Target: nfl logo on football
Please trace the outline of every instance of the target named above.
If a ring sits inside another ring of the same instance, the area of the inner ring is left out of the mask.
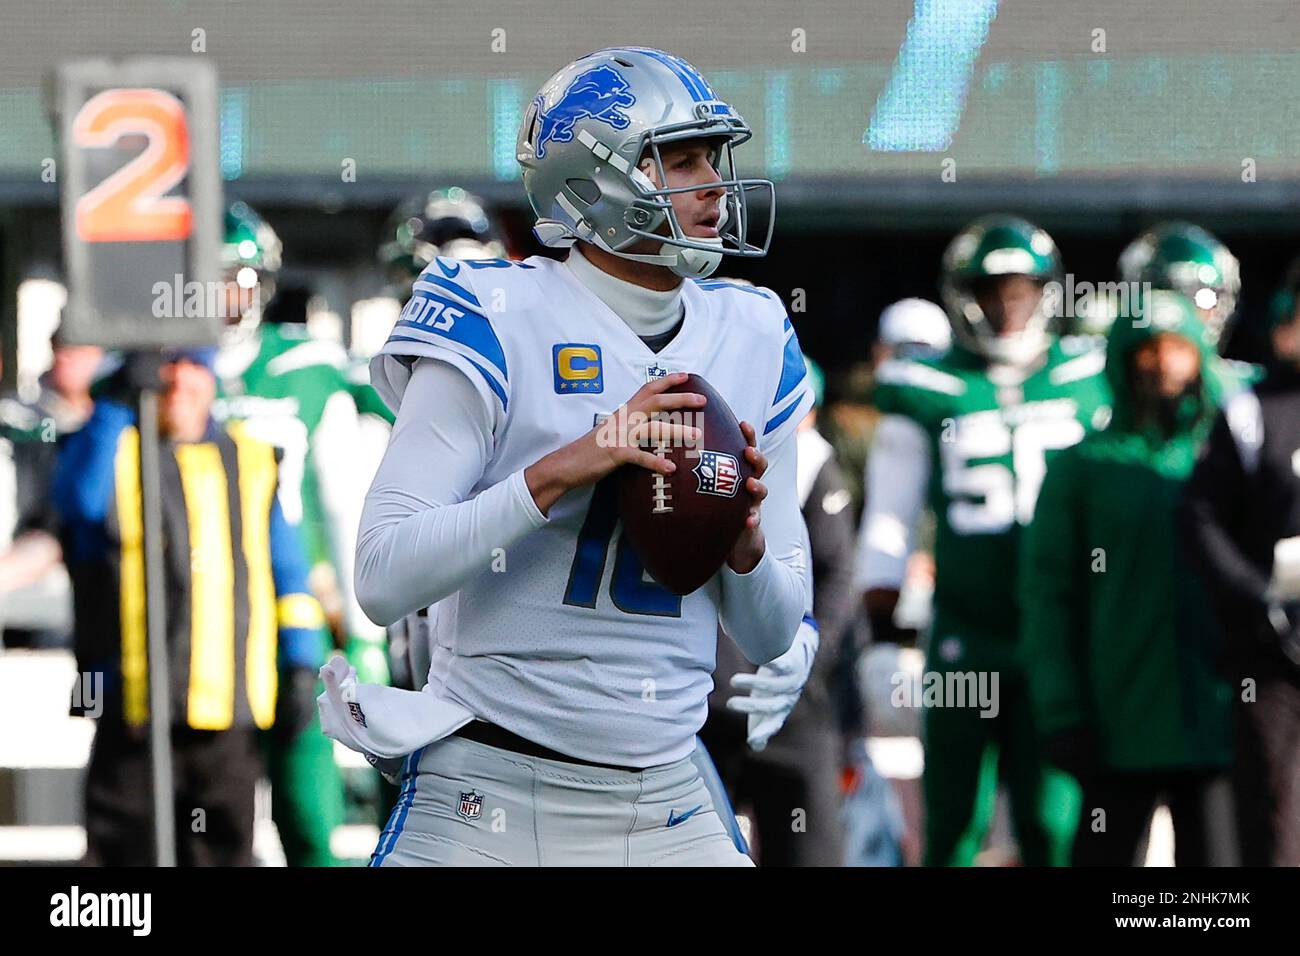
[[[458,815],[467,820],[478,820],[481,816],[483,799],[483,795],[477,791],[461,792],[457,811]]]
[[[692,471],[697,477],[700,493],[728,497],[735,497],[739,482],[739,469],[737,459],[732,455],[720,452],[704,450],[700,454],[700,461]]]

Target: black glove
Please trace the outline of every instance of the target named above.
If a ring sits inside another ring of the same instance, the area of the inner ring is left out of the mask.
[[[1081,726],[1051,735],[1043,743],[1043,755],[1048,762],[1076,777],[1083,777],[1096,773],[1100,768],[1100,747],[1095,733],[1091,729]]]
[[[892,607],[887,613],[882,611],[875,612],[869,611],[867,615],[871,633],[870,637],[872,644],[883,644],[888,643],[897,644],[904,647],[915,647],[917,640],[917,633],[915,629],[907,629],[899,628],[894,621]]]
[[[277,737],[285,741],[294,739],[310,726],[317,713],[318,675],[315,669],[294,667],[283,674],[279,690],[274,730]]]

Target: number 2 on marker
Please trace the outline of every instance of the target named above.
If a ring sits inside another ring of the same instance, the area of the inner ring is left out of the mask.
[[[189,139],[184,107],[175,96],[159,89],[109,89],[89,99],[77,114],[72,131],[74,143],[82,149],[111,147],[125,136],[135,134],[146,136],[148,143],[143,152],[82,196],[76,204],[75,221],[78,238],[86,242],[174,241],[187,239],[192,233],[192,211],[188,198],[163,195],[184,177],[189,167]]]

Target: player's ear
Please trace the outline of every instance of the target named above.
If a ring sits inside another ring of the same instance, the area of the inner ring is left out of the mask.
[[[657,165],[647,149],[638,163],[637,168],[648,178],[649,178],[656,188],[662,188],[663,184],[659,181]]]

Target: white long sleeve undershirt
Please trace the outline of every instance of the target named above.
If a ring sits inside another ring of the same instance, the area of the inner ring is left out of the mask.
[[[385,625],[447,597],[491,563],[496,548],[505,548],[547,521],[537,508],[520,471],[470,499],[469,494],[484,472],[492,444],[491,426],[485,405],[467,376],[452,365],[428,357],[417,361],[401,402],[388,445],[362,509],[354,584],[360,606],[373,621]]]
[[[779,444],[768,451],[768,469],[762,479],[770,492],[760,511],[766,553],[748,574],[738,575],[725,564],[720,573],[722,599],[719,614],[723,627],[750,662],[759,665],[769,662],[789,650],[811,598],[806,580],[809,560],[805,545],[806,535],[796,492],[797,447],[795,433],[791,430]]]

